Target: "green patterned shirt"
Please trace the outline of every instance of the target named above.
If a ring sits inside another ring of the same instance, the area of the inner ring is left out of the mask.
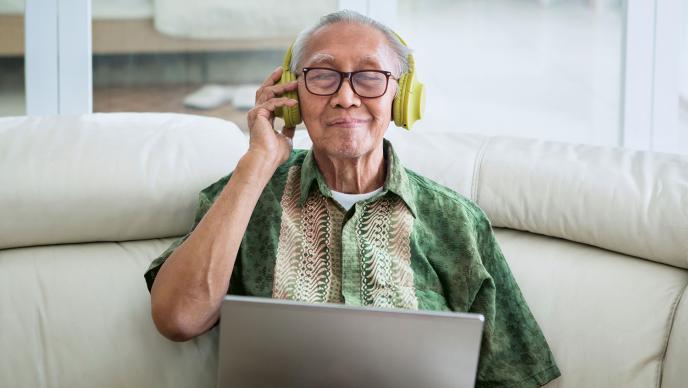
[[[560,375],[547,343],[516,283],[498,245],[488,219],[474,203],[457,193],[403,167],[389,142],[384,140],[384,152],[387,174],[382,192],[345,210],[335,201],[316,164],[311,151],[294,150],[288,160],[278,168],[259,198],[240,246],[228,292],[232,294],[289,299],[314,303],[328,302],[364,306],[482,313],[485,322],[476,387],[538,387]],[[231,174],[201,191],[194,229],[230,178]],[[164,260],[189,236],[190,232],[174,243],[151,264],[145,275],[149,290]]]

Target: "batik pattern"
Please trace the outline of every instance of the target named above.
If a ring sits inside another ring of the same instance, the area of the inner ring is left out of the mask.
[[[290,168],[281,204],[283,209],[274,278],[273,298],[288,299],[312,303],[339,303],[343,302],[341,290],[341,217],[331,214],[337,212],[333,205],[328,204],[327,198],[313,191],[301,207],[299,207],[301,167],[295,166]]]
[[[316,190],[309,194],[303,205],[299,207],[301,167],[295,166],[290,169],[281,203],[282,215],[273,289],[273,297],[315,303],[319,302],[342,303],[342,258],[341,249],[343,212],[329,199]],[[413,218],[401,199],[394,197],[381,199],[362,205],[359,218],[353,220],[360,264],[360,279],[361,305],[417,309],[418,305],[415,294],[411,265],[410,240]]]
[[[371,203],[364,204],[362,214],[356,225],[356,234],[361,264],[361,296],[362,304],[377,307],[392,307],[410,309],[418,309],[418,304],[414,287],[413,273],[411,267],[410,236],[412,229],[413,217],[406,207],[402,200],[396,197],[386,197]]]

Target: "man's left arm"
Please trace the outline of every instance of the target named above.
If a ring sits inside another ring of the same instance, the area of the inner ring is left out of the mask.
[[[475,225],[475,241],[482,266],[487,273],[481,283],[470,306],[469,311],[484,314],[485,323],[476,387],[539,387],[560,376],[560,372],[542,332],[531,312],[514,278],[499,246],[487,217],[480,210]]]

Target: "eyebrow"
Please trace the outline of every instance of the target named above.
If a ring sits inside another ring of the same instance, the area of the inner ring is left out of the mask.
[[[362,57],[360,61],[358,63],[359,65],[364,64],[368,64],[373,65],[377,67],[382,67],[382,63],[379,59],[378,57],[371,55],[367,55],[363,57]]]
[[[327,64],[335,66],[336,62],[335,57],[329,54],[320,53],[316,53],[306,62],[310,65],[308,66]],[[357,65],[360,66],[365,64],[372,65],[375,67],[383,67],[378,57],[371,55],[364,55],[357,63]]]
[[[318,53],[314,55],[306,62],[309,63],[312,67],[312,65],[321,64],[333,64],[335,63],[335,59],[332,55],[320,53]]]

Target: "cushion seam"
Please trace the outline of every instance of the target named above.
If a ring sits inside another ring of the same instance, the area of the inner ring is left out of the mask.
[[[662,382],[664,365],[667,354],[668,349],[669,341],[671,337],[671,333],[675,322],[675,316],[679,305],[684,295],[688,289],[688,283],[686,283],[681,291],[675,299],[672,305],[670,313],[667,322],[667,326],[663,342],[663,347],[660,360],[658,364],[657,371],[656,387],[659,388],[662,386]]]
[[[479,191],[478,189],[481,171],[487,147],[490,143],[491,137],[488,137],[483,143],[478,151],[478,154],[475,161],[473,175],[471,193],[472,199],[475,203],[479,205]]]

